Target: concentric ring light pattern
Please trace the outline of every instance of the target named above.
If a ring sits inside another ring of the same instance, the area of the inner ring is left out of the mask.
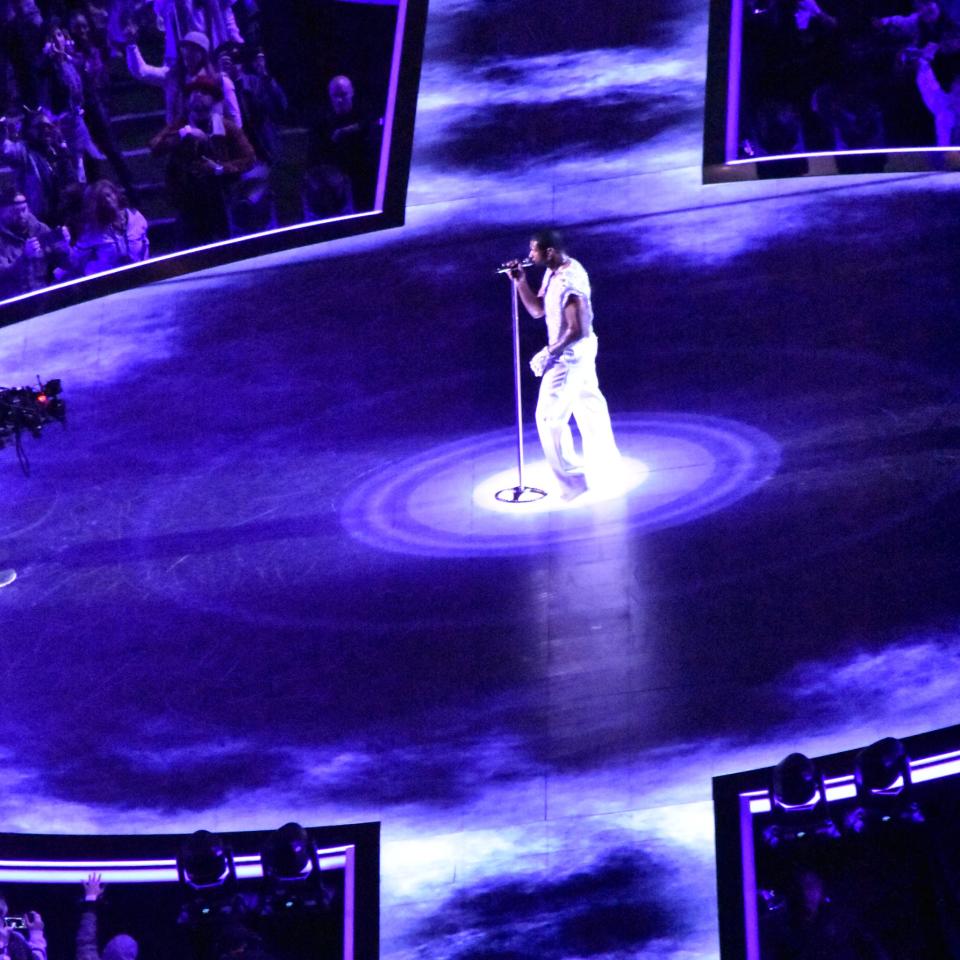
[[[387,465],[354,490],[342,510],[342,522],[352,537],[383,550],[427,556],[482,556],[535,552],[559,544],[685,524],[746,497],[777,472],[780,448],[771,437],[743,423],[716,417],[666,413],[628,415],[615,418],[614,429],[623,458],[623,469],[615,487],[608,481],[568,504],[554,492],[546,500],[530,504],[506,504],[495,501],[495,490],[516,484],[515,433],[509,429],[475,436],[427,450],[422,455]],[[524,436],[528,459],[524,483],[549,486],[550,478],[543,462],[534,430]]]

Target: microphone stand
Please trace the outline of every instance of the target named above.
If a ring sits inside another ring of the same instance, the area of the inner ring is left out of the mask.
[[[497,491],[495,496],[498,501],[509,503],[526,503],[539,501],[548,495],[545,490],[524,485],[524,464],[521,377],[519,327],[518,282],[511,276],[514,377],[514,384],[517,434],[516,438],[518,485]],[[508,272],[501,268],[497,273]]]

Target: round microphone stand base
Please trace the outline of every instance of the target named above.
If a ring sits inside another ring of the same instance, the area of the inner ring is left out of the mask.
[[[6,587],[16,580],[16,572],[12,569],[0,569],[0,588]]]
[[[516,487],[506,488],[496,492],[495,497],[498,501],[509,503],[530,503],[538,501],[544,498],[548,495],[546,491],[538,488],[527,486],[514,486]]]

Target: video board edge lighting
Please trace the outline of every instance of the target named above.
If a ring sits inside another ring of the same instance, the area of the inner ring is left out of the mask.
[[[911,776],[914,782],[927,782],[960,773],[960,750],[910,761]],[[828,802],[843,799],[847,799],[855,795],[855,790],[851,792],[850,787],[854,781],[853,773],[824,780]],[[771,807],[769,790],[754,790],[739,793],[740,800],[748,800],[753,813],[769,812]]]

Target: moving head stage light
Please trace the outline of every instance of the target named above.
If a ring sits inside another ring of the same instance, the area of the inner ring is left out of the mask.
[[[20,465],[25,474],[29,474],[29,461],[23,448],[22,437],[25,432],[36,438],[40,438],[43,427],[55,421],[65,424],[67,406],[61,396],[62,388],[59,378],[43,384],[38,377],[38,387],[0,388],[0,449],[12,436]]]

